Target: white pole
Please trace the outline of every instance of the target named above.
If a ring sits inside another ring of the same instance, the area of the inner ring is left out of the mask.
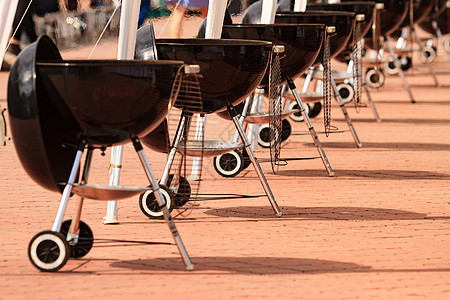
[[[210,0],[209,2],[205,33],[205,38],[210,39],[220,39],[221,35],[224,17],[227,4],[227,0]],[[201,164],[201,158],[195,157],[194,156],[192,170],[190,179],[195,180],[200,178]],[[202,139],[205,130],[206,124],[206,114],[203,119],[199,118],[197,119],[196,130],[196,134],[195,139]]]
[[[274,24],[275,16],[277,8],[277,1],[275,0],[263,0],[262,3],[261,23],[262,24]]]
[[[277,0],[262,0],[261,24],[274,24],[276,11],[277,11]],[[253,138],[252,142],[254,151],[256,151],[258,147],[259,130],[260,126],[256,124],[250,124],[249,129],[249,139]],[[255,95],[256,99],[253,104],[252,108],[252,112],[260,112],[262,108],[262,96],[257,88]]]
[[[194,181],[196,180],[200,180],[201,171],[202,163],[202,158],[197,157],[193,157],[193,164],[191,174],[189,179]],[[199,116],[198,117],[197,119],[195,139],[198,140],[203,140],[204,138],[204,132],[206,125],[206,116],[205,114],[203,118]]]
[[[222,28],[227,2],[226,0],[210,0],[209,2],[207,19],[206,26],[205,34],[205,38],[219,39],[221,36]]]
[[[120,27],[118,43],[118,53],[117,58],[120,60],[130,60],[134,58],[134,52],[138,22],[138,18],[140,5],[140,0],[123,0],[122,2],[120,22]],[[122,164],[123,146],[114,146],[112,150],[110,170],[110,185],[115,186],[119,185],[120,179],[120,172]],[[107,214],[103,221],[104,224],[118,224],[117,211],[117,201],[108,201]]]
[[[1,0],[0,3],[0,66],[3,61],[4,55],[6,51],[6,47],[10,38],[11,30],[15,14],[17,8],[18,0]]]
[[[302,12],[306,11],[307,1],[308,0],[295,0],[294,7],[294,11],[297,12]]]
[[[137,28],[138,24],[138,20],[140,5],[140,0],[123,0],[122,2],[120,22],[119,40],[118,43],[118,53],[117,58],[120,60],[125,59],[133,59],[134,55],[136,36]]]

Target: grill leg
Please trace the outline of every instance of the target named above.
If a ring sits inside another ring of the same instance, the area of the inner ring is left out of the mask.
[[[330,78],[332,86],[334,91],[335,97],[338,101],[340,105],[340,107],[344,115],[344,116],[349,128],[352,135],[355,143],[358,148],[361,148],[362,146],[355,129],[352,123],[352,121],[348,113],[344,103],[340,95],[333,77],[331,74]]]
[[[167,208],[165,199],[163,197],[160,191],[159,185],[155,177],[148,161],[145,155],[141,144],[138,138],[132,138],[133,145],[139,157],[140,161],[151,184],[157,202],[160,208],[163,213],[164,218],[170,230],[176,245],[182,258],[186,268],[186,270],[193,270],[194,266],[191,262],[187,252],[179,234],[176,227],[174,222]]]
[[[364,88],[364,90],[368,98],[369,103],[371,104],[372,110],[375,116],[375,118],[377,122],[381,122],[381,119],[378,113],[377,109],[369,91],[365,83],[365,79],[363,75],[362,78],[362,85]]]
[[[255,106],[256,112],[261,112],[262,110],[263,101],[264,93],[264,89],[260,88],[256,88],[255,93],[256,97],[256,101]],[[258,144],[260,125],[258,124],[253,124],[253,135],[254,139],[253,140],[253,144],[252,148],[254,151],[258,151],[259,144]]]
[[[243,142],[249,157],[253,165],[267,196],[272,207],[277,217],[281,217],[282,213],[274,197],[266,179],[258,162],[256,158],[250,143],[243,129],[241,124],[239,122],[236,111],[232,105],[228,105],[227,109],[230,116],[239,134],[241,139]]]
[[[308,89],[311,81],[312,79],[312,75],[314,71],[314,67],[309,67],[307,76],[306,77],[303,88],[302,87],[302,91],[303,93],[307,92]]]
[[[181,117],[174,140],[173,145],[169,153],[168,159],[166,163],[164,171],[162,177],[160,181],[160,184],[165,185],[167,185],[167,183],[172,165],[174,160],[181,137],[186,125],[186,117],[183,112],[181,116]]]
[[[250,123],[248,126],[247,135],[249,141],[252,146],[253,150],[256,151],[258,150],[259,128],[259,125],[257,124]],[[256,88],[254,92],[254,96],[251,101],[250,109],[250,113],[253,113],[260,112],[262,105],[262,98],[264,94],[264,90],[258,87],[259,88]],[[239,134],[237,130],[235,135],[239,135]]]
[[[403,71],[401,68],[401,64],[398,59],[398,58],[393,49],[389,41],[385,35],[384,38],[383,36],[384,40],[388,48],[390,53],[394,60],[394,62],[399,71],[399,73],[401,77],[405,87],[410,97],[412,103],[416,103],[410,87],[407,81]]]
[[[287,83],[300,109],[307,126],[309,130],[311,136],[321,158],[327,172],[329,176],[334,176],[334,172],[323,149],[317,134],[312,124],[308,115],[305,111],[305,108],[301,99],[297,92],[296,87],[292,79],[288,79]]]
[[[239,119],[239,123],[244,126],[244,121],[251,102],[252,102],[252,95],[248,96],[244,102],[244,105],[243,110]],[[236,130],[232,140],[234,142],[238,142],[239,138],[239,134],[238,130]]]
[[[432,76],[435,82],[435,86],[440,88],[441,86],[437,78],[433,68],[430,61],[429,63],[428,59],[427,58],[425,64],[429,67],[430,73]],[[416,42],[419,46],[420,50],[423,54],[424,50],[424,48],[416,31],[415,30],[414,26],[412,26],[411,29],[413,36],[413,37],[416,41]]]
[[[55,218],[54,223],[52,227],[52,231],[60,232],[62,222],[68,201],[71,194],[73,184],[74,184],[78,169],[80,165],[81,157],[84,150],[85,144],[83,141],[78,147],[76,155],[71,172],[69,176],[68,182],[64,189],[61,199],[57,214]]]

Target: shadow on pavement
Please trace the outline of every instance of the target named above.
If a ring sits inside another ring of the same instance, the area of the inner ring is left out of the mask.
[[[431,104],[444,105],[450,105],[450,101],[447,101],[449,100],[445,98],[441,100],[440,99],[436,100],[416,100],[417,102],[412,105],[426,104],[425,105]],[[409,101],[411,100],[376,100],[375,102],[376,104],[380,103],[387,104],[413,104]]]
[[[195,266],[195,272],[184,272],[181,274],[186,275],[199,273],[215,273],[218,271],[222,274],[249,274],[268,275],[275,274],[328,273],[366,272],[372,267],[363,266],[353,263],[313,259],[290,258],[276,257],[221,257],[213,256],[211,257],[192,257],[192,261]],[[183,271],[183,264],[180,258],[158,258],[152,259],[120,261],[111,263],[111,267],[129,269],[135,271]]]
[[[424,150],[433,151],[450,151],[450,144],[432,143],[416,143],[382,142],[363,142],[363,149],[369,149],[373,148],[378,149],[391,149],[397,151],[403,151],[401,150],[410,151],[426,151]],[[326,148],[345,148],[356,149],[354,142],[323,142],[322,145]],[[313,147],[315,145],[312,143],[303,143],[304,145],[309,147]]]
[[[425,179],[430,180],[450,180],[450,175],[436,172],[424,171],[398,170],[351,170],[335,169],[336,179],[365,179],[370,178],[378,180],[421,180]],[[276,175],[284,176],[307,177],[317,177],[328,178],[324,170],[315,170],[311,169],[299,170],[283,170],[280,168]]]
[[[372,267],[360,265],[354,263],[316,259],[273,257],[223,257],[214,256],[210,257],[192,257],[192,261],[196,269],[192,272],[183,272],[183,264],[180,258],[159,258],[143,260],[136,260],[120,261],[111,263],[110,267],[128,269],[135,274],[140,271],[145,274],[150,273],[155,273],[167,271],[182,271],[179,273],[170,273],[181,275],[202,275],[206,274],[217,275],[232,275],[236,274],[259,275],[307,274],[346,273],[359,272],[363,273],[420,272],[449,272],[450,268],[420,269],[394,269],[390,268],[382,269],[373,269]],[[124,274],[120,271],[117,275]]]
[[[450,119],[423,119],[419,118],[413,119],[415,118],[401,119],[395,119],[383,118],[381,123],[402,123],[419,125],[422,124],[450,124]],[[375,119],[373,118],[358,118],[354,117],[356,118],[352,118],[352,121],[356,123],[376,123]],[[336,118],[333,120],[344,122],[345,120],[340,118]]]
[[[281,208],[283,214],[281,219],[292,219],[292,218],[304,220],[344,220],[348,221],[359,220],[422,220],[450,219],[450,217],[442,216],[428,216],[425,214],[401,210],[380,208],[358,207],[305,207],[283,206]],[[271,207],[269,205],[265,206],[241,206],[225,208],[212,209],[205,211],[205,214],[223,217],[256,218],[275,218]]]

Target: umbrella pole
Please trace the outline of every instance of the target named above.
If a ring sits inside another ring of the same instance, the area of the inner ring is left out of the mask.
[[[118,44],[118,52],[117,59],[119,60],[134,59],[134,52],[140,4],[140,0],[123,0],[122,4],[120,22],[120,28]],[[116,146],[112,148],[112,156],[110,166],[110,185],[115,186],[119,185],[120,179],[120,172],[122,164],[123,146]],[[103,220],[103,224],[118,224],[117,211],[117,201],[108,201],[107,213]]]

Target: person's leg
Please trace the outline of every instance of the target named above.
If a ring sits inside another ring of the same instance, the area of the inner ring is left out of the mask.
[[[12,39],[12,43],[17,44],[21,43],[20,42],[20,38],[22,31],[23,26],[19,26],[21,20],[26,10],[28,5],[28,1],[26,0],[19,0],[18,2],[16,11],[13,22],[12,29],[13,34]]]
[[[181,26],[185,13],[187,9],[180,4],[178,4],[178,6],[175,2],[173,6],[174,8],[171,17],[170,16],[169,33],[170,37],[175,38],[179,38],[181,35]]]
[[[23,26],[23,32],[25,32],[28,37],[28,38],[31,43],[37,40],[37,35],[34,21],[32,16],[32,12],[31,9],[29,9],[22,22]]]
[[[145,19],[146,20],[150,10],[150,0],[141,0],[140,11],[139,10],[138,28],[144,23]]]

